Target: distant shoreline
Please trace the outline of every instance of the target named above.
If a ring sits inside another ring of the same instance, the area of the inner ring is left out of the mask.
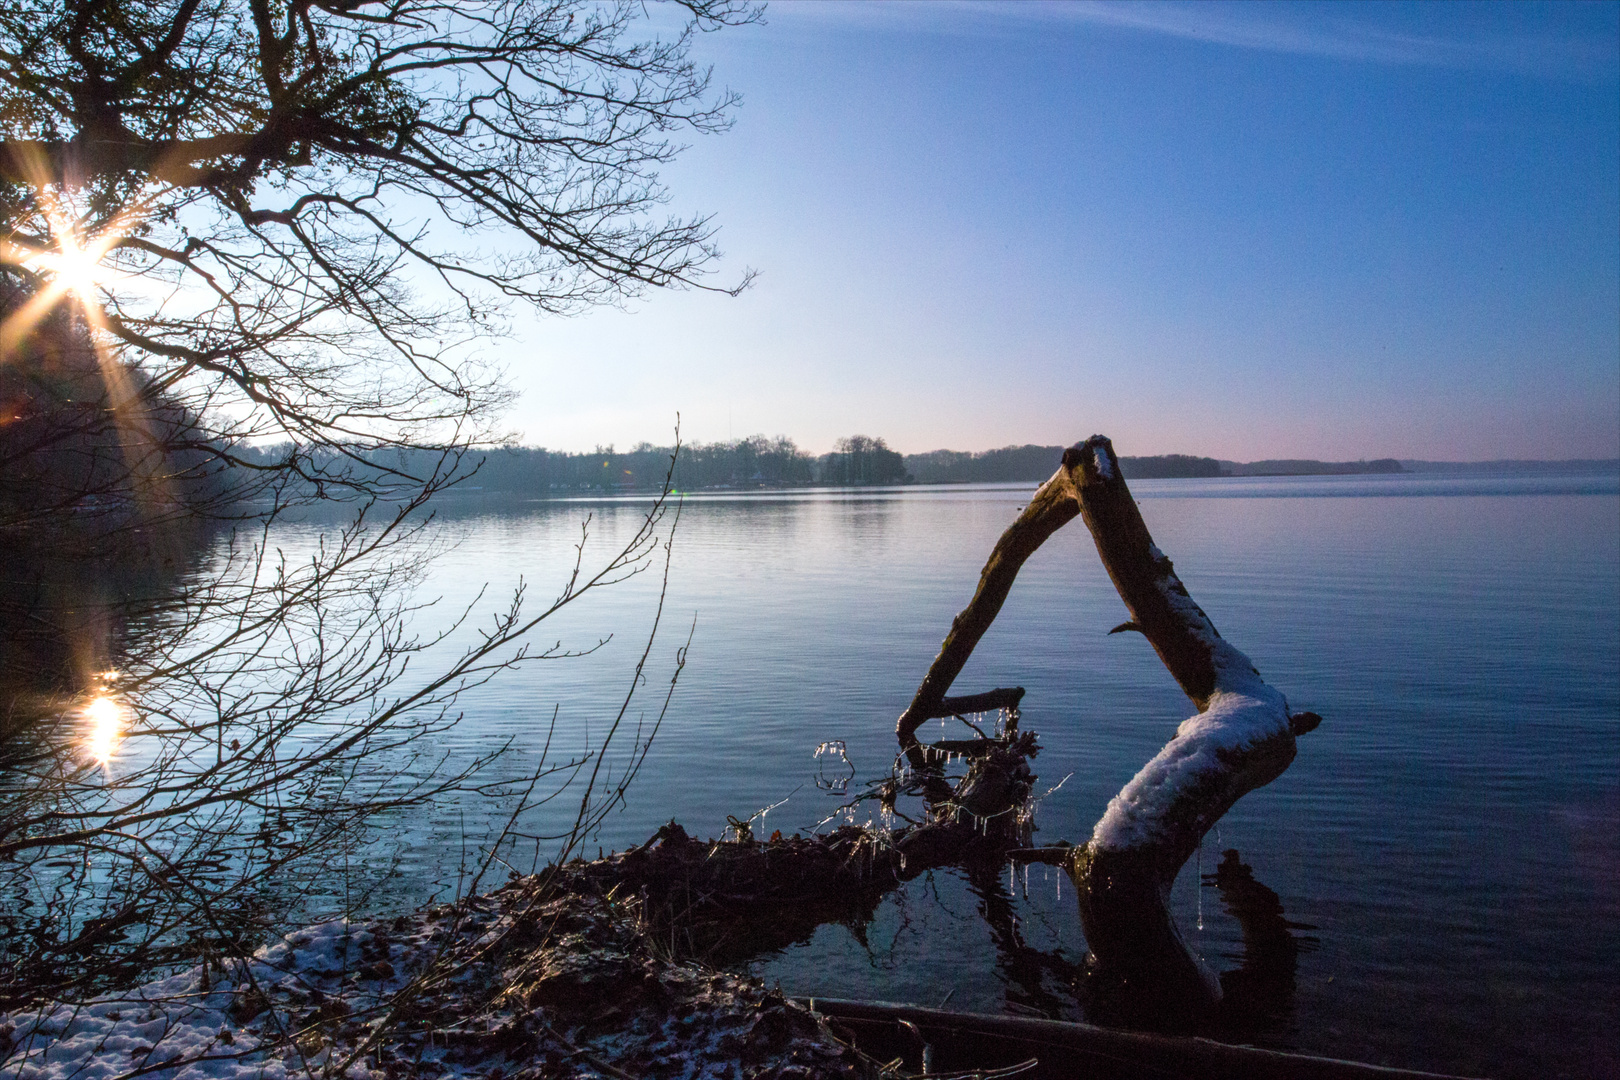
[[[1503,459],[1487,461],[1465,462],[1401,460],[1404,471],[1455,473],[1498,471],[1531,473],[1550,472],[1572,472],[1602,474],[1620,472],[1620,458],[1607,459],[1561,459],[1551,460],[1529,459]]]
[[[1411,473],[1474,474],[1490,472],[1534,473],[1569,472],[1600,474],[1620,473],[1620,459],[1504,460],[1465,462],[1388,458],[1351,461],[1328,461],[1313,459],[1272,459],[1244,462],[1187,455],[1121,456],[1120,465],[1127,479],[1184,479],[1238,477],[1377,475]],[[1029,445],[975,453],[943,450],[904,456],[907,471],[917,483],[1041,482],[1048,477],[1064,448]]]
[[[1485,478],[1494,475],[1524,476],[1620,476],[1620,459],[1571,459],[1560,461],[1433,462],[1401,461],[1401,470],[1343,468],[1361,463],[1299,462],[1303,465],[1341,466],[1317,471],[1223,473],[1210,475],[1177,476],[1173,475],[1127,476],[1135,480],[1191,480],[1323,479],[1373,476]],[[848,491],[898,491],[910,488],[991,487],[1023,488],[1041,483],[1048,476],[984,480],[972,479],[918,481],[863,485],[842,485],[817,482],[800,483],[742,482],[676,488],[687,495],[737,496]],[[560,485],[544,491],[528,491],[502,486],[487,486],[479,483],[475,482],[446,489],[444,496],[507,498],[520,495],[544,501],[648,496],[657,488],[625,484],[606,487]]]
[[[1065,447],[1032,444],[975,453],[943,450],[905,456],[888,448],[881,439],[860,438],[862,449],[813,456],[784,437],[772,441],[757,436],[726,443],[685,445],[676,456],[674,447],[640,444],[625,452],[609,446],[578,454],[528,447],[498,447],[474,452],[464,465],[472,472],[454,490],[540,497],[641,492],[660,489],[667,479],[676,490],[694,492],[957,484],[1040,483],[1053,475]],[[1364,476],[1411,474],[1470,476],[1490,473],[1620,475],[1620,459],[1516,460],[1465,462],[1383,459],[1352,461],[1269,459],[1244,463],[1196,455],[1121,456],[1120,467],[1128,480]],[[423,476],[439,464],[432,452],[388,449],[377,452],[378,483],[387,483],[383,469]]]

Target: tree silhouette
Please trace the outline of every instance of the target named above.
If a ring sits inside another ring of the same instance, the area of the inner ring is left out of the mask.
[[[563,568],[555,601],[534,612],[521,586],[469,647],[432,665],[435,645],[470,612],[425,632],[410,590],[426,569],[422,512],[436,492],[468,475],[467,447],[495,436],[506,393],[481,349],[514,307],[558,313],[656,288],[700,286],[717,255],[709,219],[665,217],[659,172],[685,135],[722,130],[733,102],[689,56],[695,34],[755,19],[754,8],[728,0],[690,0],[651,16],[642,4],[556,0],[25,0],[0,9],[0,539],[9,555],[6,585],[31,582],[26,602],[0,604],[0,648],[59,661],[68,674],[39,692],[0,687],[0,1003],[85,994],[197,955],[239,954],[296,913],[287,882],[323,889],[380,815],[443,797],[496,797],[516,815],[556,784],[581,776],[579,821],[558,843],[573,845],[624,792],[655,722],[605,758],[619,724],[612,718],[591,754],[534,762],[524,784],[490,784],[478,771],[491,757],[438,769],[432,739],[458,720],[457,696],[519,662],[573,654],[567,647],[529,650],[524,638],[553,612],[666,556],[673,522],[661,499],[625,548]],[[300,557],[280,552],[274,525],[291,505],[351,498],[354,512]],[[184,530],[204,518],[229,530],[209,540]],[[120,638],[121,615],[139,608],[141,634]]]
[[[694,33],[755,18],[755,10],[732,0],[689,0],[671,35],[649,30],[641,5],[552,0],[353,2],[234,0],[23,0],[0,11],[0,271],[28,299],[8,312],[0,353],[65,295],[83,300],[98,339],[145,365],[155,392],[207,396],[223,442],[281,434],[300,444],[355,446],[488,435],[503,393],[478,348],[512,301],[555,313],[657,287],[699,286],[716,255],[708,218],[661,218],[658,168],[678,153],[677,133],[721,130],[735,96],[716,91],[688,54]]]

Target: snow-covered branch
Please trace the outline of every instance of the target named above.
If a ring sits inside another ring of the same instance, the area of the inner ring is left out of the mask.
[[[1264,682],[1250,659],[1222,637],[1176,575],[1170,559],[1155,546],[1125,482],[1109,439],[1096,436],[1067,450],[1063,460],[1078,493],[1081,511],[1102,559],[1133,619],[1199,710],[1110,802],[1087,845],[1076,849],[1070,868],[1077,884],[1082,922],[1099,970],[1119,979],[1132,996],[1166,1016],[1187,1016],[1219,1000],[1219,985],[1182,940],[1166,905],[1173,880],[1206,833],[1240,797],[1280,776],[1296,756],[1295,735],[1313,729],[1321,719],[1307,712],[1291,716],[1285,696]]]

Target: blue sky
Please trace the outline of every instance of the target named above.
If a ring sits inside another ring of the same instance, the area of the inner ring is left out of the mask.
[[[814,452],[853,432],[882,436],[903,452],[1072,441],[1102,431],[1126,454],[1186,452],[1243,460],[1280,456],[1462,458],[1620,456],[1620,4],[821,4],[773,3],[763,25],[704,36],[698,54],[745,100],[730,133],[700,140],[665,174],[678,212],[714,212],[726,255],[717,284],[754,267],[761,276],[743,296],[669,292],[570,319],[522,319],[500,350],[522,395],[509,420],[525,443],[563,449],[666,440],[679,411],[688,440],[783,433]]]

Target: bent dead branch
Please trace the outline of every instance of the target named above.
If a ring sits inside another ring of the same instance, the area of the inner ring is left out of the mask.
[[[1127,486],[1109,439],[1097,435],[1065,452],[1063,469],[1073,478],[1082,513],[1103,562],[1137,625],[1199,710],[1109,804],[1087,844],[1074,850],[1069,868],[1077,886],[1081,916],[1097,969],[1118,980],[1127,997],[1140,999],[1147,1012],[1167,1017],[1198,1014],[1220,999],[1219,984],[1184,943],[1169,912],[1168,897],[1174,879],[1207,832],[1243,795],[1276,779],[1295,758],[1295,732],[1309,730],[1320,720],[1310,713],[1291,720],[1286,698],[1263,681],[1250,659],[1222,637],[1176,575],[1171,560],[1155,546]]]
[[[642,896],[673,944],[711,958],[746,956],[802,938],[823,921],[864,923],[884,894],[931,868],[1037,861],[1061,867],[1073,878],[1098,988],[1132,1022],[1164,1027],[1185,1026],[1207,1016],[1220,999],[1220,984],[1186,945],[1168,909],[1170,886],[1207,831],[1245,794],[1277,778],[1295,758],[1295,737],[1321,722],[1313,713],[1290,714],[1285,697],[1262,680],[1250,659],[1221,636],[1154,543],[1126,484],[1109,440],[1098,435],[1066,450],[1061,465],[996,543],[971,602],[958,616],[896,729],[910,771],[893,774],[872,794],[891,810],[901,795],[922,795],[926,818],[892,831],[846,827],[824,836],[757,842],[741,828],[737,842],[696,842],[673,822],[641,848],[568,871]],[[1036,737],[1016,728],[1022,687],[951,697],[946,694],[1001,608],[1023,563],[1060,527],[1082,516],[1131,618],[1125,627],[1142,632],[1199,710],[1109,804],[1086,844],[1028,849]],[[1009,722],[1000,734],[921,744],[916,730],[927,719],[1004,708]],[[964,760],[967,772],[954,784],[944,776],[943,763]]]
[[[1018,859],[1063,865],[1074,879],[1094,970],[1117,984],[1125,997],[1138,999],[1138,1017],[1162,1020],[1200,1015],[1219,1000],[1219,984],[1182,940],[1167,906],[1171,884],[1204,835],[1243,795],[1276,779],[1295,758],[1295,736],[1315,728],[1321,718],[1308,712],[1291,716],[1284,695],[1265,684],[1249,658],[1224,639],[1178,578],[1170,559],[1154,545],[1107,438],[1097,435],[1066,450],[1060,466],[996,543],[972,601],[957,617],[897,730],[902,747],[917,761],[916,729],[925,719],[951,713],[945,694],[1001,608],[1020,567],[1048,537],[1076,516],[1081,516],[1132,619],[1113,629],[1141,631],[1199,711],[1111,802],[1086,845],[1014,853]]]
[[[953,619],[952,626],[913,699],[897,723],[897,733],[902,746],[914,745],[916,728],[929,719],[992,708],[1015,707],[1023,695],[1022,687],[951,699],[945,695],[1000,610],[1024,561],[1052,534],[1079,514],[1079,506],[1067,470],[1062,469],[1036,492],[1018,518],[1001,536],[982,572],[980,582],[969,605]]]

